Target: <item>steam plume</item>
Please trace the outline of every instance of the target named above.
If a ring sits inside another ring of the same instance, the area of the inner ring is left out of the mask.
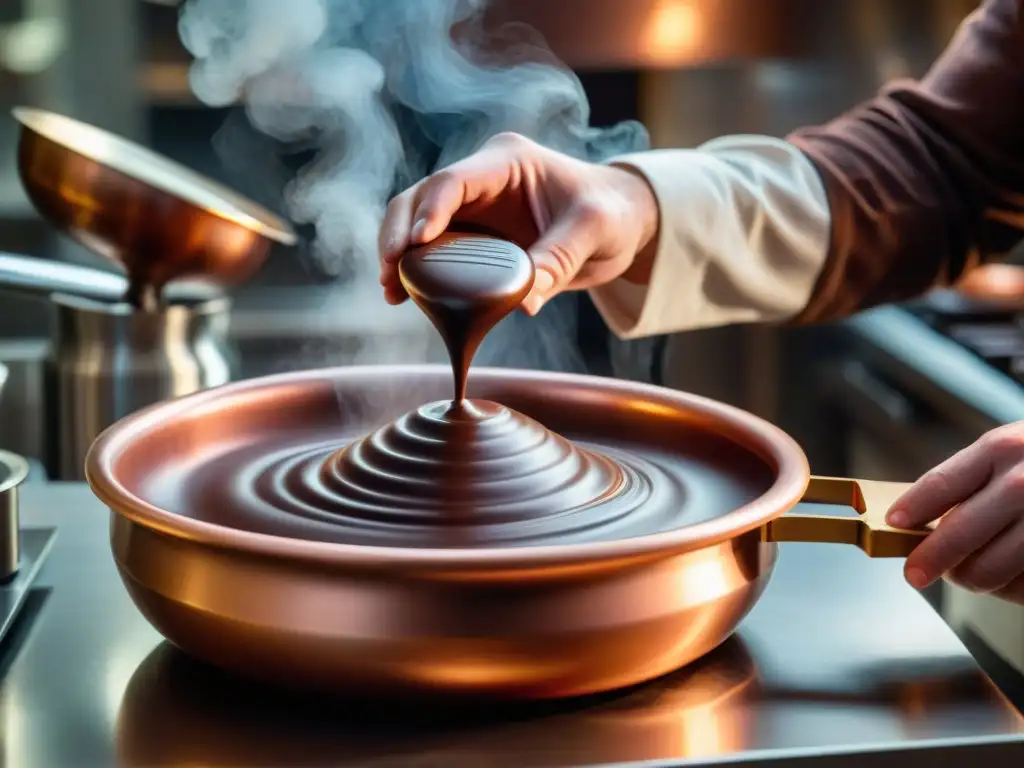
[[[435,169],[465,157],[496,133],[513,130],[563,152],[597,161],[648,145],[644,128],[633,121],[603,130],[589,127],[589,104],[576,75],[556,62],[540,41],[518,28],[516,39],[486,39],[480,21],[487,0],[190,0],[183,6],[179,27],[182,42],[194,58],[189,78],[196,97],[213,107],[241,102],[253,127],[278,141],[286,152],[311,156],[285,190],[285,205],[292,220],[315,228],[315,252],[322,267],[336,274],[342,261],[359,275],[376,275],[376,235],[390,195]],[[273,161],[251,156],[250,163]]]

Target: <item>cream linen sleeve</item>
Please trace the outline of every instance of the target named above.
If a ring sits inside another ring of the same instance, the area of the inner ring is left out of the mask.
[[[783,140],[759,136],[731,136],[714,140],[694,150],[658,150],[617,157],[611,163],[633,169],[647,178],[659,202],[661,225],[649,286],[639,286],[621,279],[589,291],[600,313],[617,337],[627,339],[737,323],[783,321],[799,313],[807,304],[829,252],[831,223],[826,191],[815,167],[798,149]]]

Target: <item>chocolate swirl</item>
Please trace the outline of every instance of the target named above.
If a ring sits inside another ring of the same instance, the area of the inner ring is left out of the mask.
[[[393,519],[397,510],[417,509],[426,522],[443,525],[465,520],[471,515],[493,526],[556,515],[613,498],[635,485],[622,469],[603,456],[581,449],[527,417],[495,403],[477,400],[460,406],[442,402],[426,405],[343,449],[330,458],[321,471],[321,482],[356,512],[380,519]]]
[[[517,411],[489,401],[467,401],[460,406],[447,401],[428,404],[339,449],[317,444],[297,452],[273,453],[249,465],[238,479],[242,487],[249,487],[266,511],[294,515],[333,529],[332,539],[355,543],[431,547],[470,546],[477,543],[526,545],[568,540],[612,538],[638,526],[646,530],[668,526],[683,490],[654,465],[634,456],[614,456],[578,446]]]

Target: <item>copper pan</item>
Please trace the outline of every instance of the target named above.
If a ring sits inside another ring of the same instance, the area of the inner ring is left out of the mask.
[[[853,544],[874,557],[905,557],[927,532],[889,529],[881,519],[904,485],[810,477],[806,457],[790,436],[752,415],[710,400],[662,388],[595,377],[498,369],[477,369],[470,377],[470,396],[503,402],[573,440],[628,436],[634,443],[707,452],[706,468],[721,487],[749,481],[756,490],[748,502],[662,532],[616,540],[545,546],[426,549],[355,545],[306,537],[287,537],[208,521],[225,510],[206,500],[172,512],[153,503],[151,489],[161,482],[187,496],[196,473],[216,473],[218,457],[239,449],[268,452],[299,433],[342,442],[421,403],[450,397],[451,372],[444,366],[357,367],[304,372],[239,382],[164,403],[129,416],[100,435],[86,459],[86,476],[96,495],[112,509],[111,546],[124,583],[140,610],[165,637],[191,655],[245,675],[292,685],[377,695],[429,693],[532,699],[580,695],[617,688],[655,678],[701,657],[728,638],[769,583],[781,540]],[[857,515],[786,515],[800,500],[852,506]],[[215,485],[229,489],[244,478],[215,476]]]
[[[234,284],[251,276],[263,263],[273,242],[292,245],[297,239],[289,224],[242,196],[150,150],[95,127],[52,112],[19,106],[12,113],[21,126],[17,167],[25,191],[36,210],[49,223],[95,253],[123,267],[129,279],[128,302],[144,307],[156,302],[165,283],[181,278],[198,277],[221,284]]]

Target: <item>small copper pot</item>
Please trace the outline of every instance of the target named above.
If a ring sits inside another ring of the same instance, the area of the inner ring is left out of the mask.
[[[55,113],[19,106],[12,114],[21,127],[18,150],[18,173],[26,194],[39,214],[52,226],[73,238],[86,248],[124,268],[129,281],[126,301],[151,309],[166,283],[191,276],[226,285],[236,284],[252,276],[264,262],[273,243],[293,245],[298,239],[288,223],[233,191],[142,146],[98,128]]]
[[[727,639],[767,586],[782,540],[854,543],[874,557],[906,556],[927,532],[888,529],[880,519],[904,485],[810,477],[806,458],[796,443],[776,427],[736,408],[668,389],[595,377],[502,369],[475,369],[470,380],[470,396],[504,403],[568,437],[630,435],[632,440],[693,445],[713,437],[745,451],[765,478],[761,494],[748,503],[687,526],[635,538],[569,545],[435,549],[353,545],[270,535],[204,521],[202,508],[173,513],[149,501],[151,485],[211,467],[220,454],[249,444],[271,447],[307,429],[341,441],[427,401],[450,397],[451,373],[443,366],[352,367],[305,372],[239,382],[157,405],[129,416],[102,434],[88,455],[85,474],[96,495],[112,509],[111,540],[117,567],[138,608],[165,637],[188,653],[226,669],[285,684],[384,695],[421,693],[535,699],[587,694],[647,681],[695,660]],[[861,516],[786,516],[800,500],[851,505]],[[734,466],[710,462],[726,483],[737,479]]]

